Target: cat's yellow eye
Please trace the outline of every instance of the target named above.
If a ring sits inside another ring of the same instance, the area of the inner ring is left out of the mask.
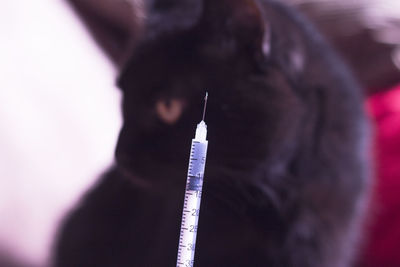
[[[170,100],[159,100],[156,104],[155,108],[158,115],[161,120],[168,124],[173,124],[178,120],[182,113],[184,104],[182,100],[176,99],[172,99]]]

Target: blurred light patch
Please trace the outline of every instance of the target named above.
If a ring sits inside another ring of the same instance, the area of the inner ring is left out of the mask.
[[[43,266],[48,258],[52,240],[57,224],[65,213],[78,199],[83,192],[112,161],[114,148],[121,121],[119,110],[119,91],[114,87],[115,71],[92,40],[73,12],[62,0],[43,0],[39,1],[22,0],[18,1],[3,1],[0,11],[0,98],[0,246],[16,256],[34,264]]]

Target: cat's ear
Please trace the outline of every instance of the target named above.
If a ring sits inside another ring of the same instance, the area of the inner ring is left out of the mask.
[[[145,39],[150,40],[155,39],[158,37],[171,34],[175,34],[184,31],[186,31],[194,26],[199,19],[202,9],[202,0],[150,0],[145,2],[146,4],[145,8],[146,10],[145,23],[146,27],[145,32]]]
[[[197,28],[200,36],[201,52],[209,56],[217,58],[228,58],[234,56],[238,56],[243,53],[254,58],[262,57],[269,52],[269,41],[268,26],[265,20],[260,6],[253,0],[203,0],[203,4],[202,15],[198,23]]]

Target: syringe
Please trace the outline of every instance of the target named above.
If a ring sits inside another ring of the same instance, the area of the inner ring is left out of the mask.
[[[177,267],[192,267],[194,263],[194,258],[197,232],[202,190],[203,180],[206,158],[208,142],[206,139],[207,133],[207,126],[204,120],[205,113],[208,95],[206,92],[202,121],[197,126],[194,139],[192,141],[189,163],[186,187],[184,201],[182,217],[180,234],[177,258]]]

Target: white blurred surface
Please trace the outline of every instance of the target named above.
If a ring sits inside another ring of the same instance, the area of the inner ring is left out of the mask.
[[[44,264],[49,256],[49,250],[57,223],[68,209],[73,205],[85,189],[112,163],[114,148],[121,121],[119,110],[119,93],[114,84],[115,70],[95,44],[70,8],[60,0],[20,0],[16,1],[1,1],[0,18],[0,246],[35,264]]]

